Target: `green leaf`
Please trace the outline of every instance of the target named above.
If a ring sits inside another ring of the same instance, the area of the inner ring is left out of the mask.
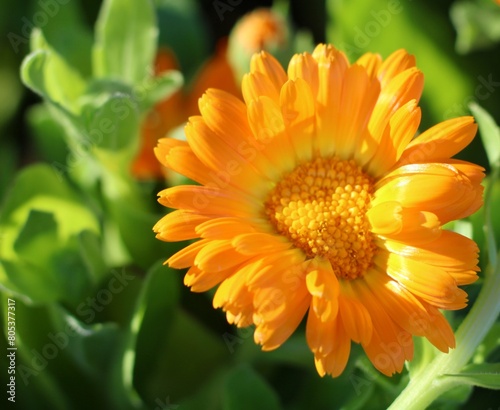
[[[130,323],[128,349],[132,353],[124,357],[124,375],[126,387],[130,390],[135,385],[142,396],[152,398],[157,394],[152,392],[152,387],[155,388],[155,370],[158,359],[156,355],[151,355],[151,352],[161,352],[165,347],[165,342],[171,329],[172,319],[176,306],[180,297],[180,284],[175,272],[167,267],[160,261],[153,266],[148,272],[145,281],[138,299],[134,315]],[[158,323],[163,323],[159,328]],[[155,337],[151,337],[154,333]]]
[[[173,400],[194,394],[199,387],[214,375],[219,368],[226,365],[230,357],[220,335],[214,333],[202,323],[178,307],[173,314],[156,323],[155,337],[162,341],[161,349],[155,351],[154,360],[150,362],[152,366],[146,369],[141,366],[142,374],[134,374],[134,382],[138,383],[137,388],[146,401],[154,402],[154,398],[171,396]],[[137,362],[148,353],[142,350],[143,342],[138,341],[138,352]],[[186,366],[186,359],[193,365]],[[145,338],[146,334],[139,337]]]
[[[148,0],[105,0],[101,8],[96,27],[96,39],[93,49],[93,67],[94,75],[98,77],[108,77],[120,79],[129,84],[136,84],[142,82],[147,76],[151,75],[151,70],[155,55],[158,35],[155,13],[152,2]]]
[[[56,280],[53,274],[48,270],[44,269],[25,261],[18,261],[14,262],[6,259],[0,259],[0,284],[18,297],[28,303],[48,303],[59,299],[61,292],[60,284]]]
[[[103,248],[99,237],[93,231],[84,230],[78,234],[77,241],[78,239],[79,250],[82,262],[90,276],[92,283],[95,284],[103,279],[108,271],[106,264],[103,258]]]
[[[87,325],[61,307],[55,306],[50,311],[51,319],[56,330],[58,330],[59,337],[62,346],[82,370],[95,377],[111,372],[112,362],[115,358],[117,343],[119,339],[119,330],[115,323],[99,323]]]
[[[11,263],[4,264],[8,276],[11,282],[17,285],[17,290],[34,302],[45,302],[57,300],[65,300],[69,305],[83,296],[84,292],[92,285],[92,274],[87,270],[74,237],[62,243],[59,238],[57,224],[52,213],[35,210],[31,210],[26,221],[14,243],[14,249],[19,259],[18,267]]]
[[[473,363],[481,363],[487,361],[488,357],[500,346],[500,322],[496,322],[489,331],[488,333],[476,350],[473,359]]]
[[[256,409],[263,410],[276,410],[282,408],[277,395],[265,380],[249,366],[243,365],[238,367],[229,374],[226,384],[223,397],[223,410],[252,410]]]
[[[60,241],[66,241],[73,235],[86,229],[98,233],[100,229],[96,216],[92,213],[82,197],[69,186],[65,180],[61,180],[55,170],[48,165],[38,164],[26,168],[18,174],[0,213],[0,229],[3,234],[0,244],[0,255],[4,258],[15,258],[14,243],[21,227],[26,220],[29,213],[32,209],[53,213],[58,224]]]
[[[83,9],[83,3],[72,1],[57,0],[55,1],[45,0],[45,4],[38,3],[44,11],[48,13],[50,17],[45,25],[40,24],[40,29],[43,33],[43,37],[47,40],[53,50],[59,55],[72,67],[79,72],[83,76],[88,78],[91,74],[91,49],[93,37],[85,20],[86,16],[85,11],[89,11],[88,5],[86,10]],[[33,52],[33,44],[33,37],[31,43]]]
[[[483,109],[477,104],[471,102],[470,108],[477,120],[483,144],[487,153],[488,159],[492,169],[492,173],[489,178],[489,182],[486,188],[484,196],[484,205],[483,209],[484,215],[484,227],[486,239],[486,248],[491,267],[495,269],[497,265],[497,248],[495,235],[493,214],[492,210],[493,206],[493,200],[498,183],[498,179],[500,175],[500,129],[496,124],[492,117]]]
[[[74,192],[64,180],[60,180],[55,172],[48,165],[36,165],[24,169],[18,176],[4,204],[0,218],[0,254],[2,261],[0,268],[0,282],[5,287],[23,295],[32,301],[45,302],[62,298],[70,300],[84,291],[91,277],[82,262],[79,249],[75,241],[77,235],[83,230],[98,233],[100,224],[79,195]]]
[[[489,389],[500,390],[500,363],[491,364],[489,363],[484,363],[480,364],[471,364],[467,366],[458,374],[445,374],[441,377],[446,377],[448,381],[454,381],[458,383],[481,387]]]
[[[84,410],[90,408],[98,408],[123,409],[142,408],[132,406],[127,397],[123,396],[117,400],[113,396],[111,381],[115,363],[119,357],[118,351],[122,342],[122,334],[116,323],[100,323],[87,325],[64,309],[55,304],[39,307],[27,306],[17,299],[16,304],[16,315],[26,320],[18,320],[16,324],[17,342],[20,359],[17,363],[16,374],[19,388],[28,387],[27,395],[41,390],[38,398],[47,408]],[[75,397],[85,397],[81,400],[75,400]]]
[[[42,266],[44,265],[48,266],[54,245],[59,241],[57,229],[57,224],[52,213],[35,210],[31,210],[27,220],[14,244],[14,249],[19,256],[24,259],[33,263],[39,262]]]
[[[39,38],[38,44],[40,49],[28,55],[24,60],[21,67],[21,78],[26,86],[50,102],[63,107],[70,112],[77,113],[78,109],[77,98],[84,92],[86,85],[84,80],[79,73],[66,63],[64,59],[60,56],[45,42],[40,31],[34,31],[34,36]]]
[[[476,103],[470,103],[470,109],[478,123],[481,137],[489,162],[492,167],[500,167],[500,129],[493,118],[489,113]]]

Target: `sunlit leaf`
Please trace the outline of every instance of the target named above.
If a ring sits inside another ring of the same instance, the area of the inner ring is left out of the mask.
[[[490,165],[496,167],[500,166],[500,129],[491,115],[477,104],[475,103],[471,103],[470,108],[479,126],[480,133]]]
[[[480,364],[471,364],[467,366],[458,374],[446,374],[442,376],[452,380],[458,383],[471,385],[491,389],[500,390],[500,363],[490,364],[492,363],[484,363]]]
[[[34,31],[33,36],[36,40],[36,50],[26,57],[21,67],[21,77],[26,86],[27,86],[50,102],[59,105],[72,112],[77,113],[78,109],[77,99],[83,92],[86,86],[85,81],[79,73],[72,67],[59,55],[53,50],[43,37],[41,31]]]

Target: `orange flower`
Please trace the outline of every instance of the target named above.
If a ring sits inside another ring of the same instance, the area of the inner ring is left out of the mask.
[[[234,70],[236,76],[240,81],[244,74],[248,71],[251,58],[253,54],[262,50],[269,52],[282,61],[286,61],[291,55],[290,51],[289,30],[286,22],[281,15],[269,8],[259,8],[246,14],[240,19],[231,32],[229,39],[228,57]]]
[[[378,55],[366,54],[351,65],[343,53],[331,46],[319,45],[314,52],[294,55],[286,72],[266,51],[254,56],[242,84],[244,101],[222,91],[210,89],[199,101],[201,116],[192,116],[186,126],[187,143],[163,138],[154,152],[163,165],[201,183],[197,186],[176,186],[162,191],[158,202],[175,210],[160,220],[154,228],[158,239],[168,241],[199,239],[167,260],[172,268],[189,268],[183,282],[197,293],[219,285],[213,300],[214,307],[224,309],[228,321],[240,327],[255,324],[254,340],[266,351],[279,347],[294,331],[307,313],[306,335],[319,375],[339,376],[347,364],[352,341],[360,344],[375,367],[387,376],[402,370],[405,361],[413,358],[412,336],[423,336],[444,353],[455,346],[453,331],[439,309],[455,310],[467,306],[467,294],[458,287],[477,280],[477,245],[466,237],[441,229],[444,223],[470,215],[482,205],[482,167],[450,158],[469,144],[478,129],[471,116],[448,120],[429,129],[413,140],[422,116],[417,104],[423,88],[423,75],[415,66],[415,58],[400,49],[383,61]]]

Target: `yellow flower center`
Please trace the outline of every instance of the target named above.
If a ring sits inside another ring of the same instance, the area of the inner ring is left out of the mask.
[[[373,180],[352,160],[341,160],[335,157],[330,159],[319,158],[299,166],[281,180],[271,192],[265,204],[265,210],[269,219],[279,233],[287,237],[310,258],[320,256],[329,260],[338,278],[353,279],[362,276],[371,264],[376,247],[373,242],[369,224],[366,214],[369,206],[373,189]]]

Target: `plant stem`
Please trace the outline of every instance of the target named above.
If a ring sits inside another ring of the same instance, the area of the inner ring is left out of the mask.
[[[494,323],[500,311],[500,263],[492,274],[486,275],[485,281],[476,302],[456,333],[457,347],[448,354],[439,353],[423,372],[419,373],[407,386],[390,406],[388,410],[399,410],[424,409],[430,404],[441,394],[450,388],[450,382],[442,375],[458,373],[469,360],[478,346]]]

